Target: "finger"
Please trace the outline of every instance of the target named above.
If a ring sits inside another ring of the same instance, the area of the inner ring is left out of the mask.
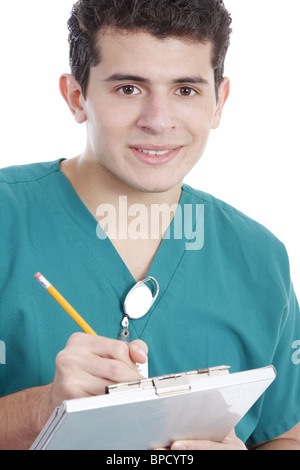
[[[243,442],[236,437],[233,437],[229,439],[225,438],[223,442],[217,442],[209,440],[190,440],[178,441],[174,442],[171,446],[171,450],[247,450],[247,449]]]
[[[90,375],[108,381],[112,383],[116,383],[132,381],[139,380],[140,376],[139,371],[134,363],[134,367],[123,362],[118,360],[102,358],[98,356],[91,355],[90,360],[86,362],[85,367],[86,372]]]
[[[144,341],[140,340],[135,340],[128,344],[129,352],[130,357],[132,361],[136,363],[140,363],[144,364],[147,360],[148,352],[148,347]]]
[[[129,351],[127,344],[120,341],[104,337],[91,335],[83,333],[74,333],[69,339],[67,344],[67,348],[71,348],[75,351],[81,350],[83,354],[91,353],[97,356],[109,359],[117,360],[123,362],[132,368],[135,368],[135,361],[132,360],[130,356]]]
[[[126,364],[120,361],[102,358],[93,354],[91,354],[84,357],[76,358],[74,363],[63,370],[56,370],[56,389],[63,395],[63,399],[67,399],[104,394],[106,386],[118,383],[140,380],[140,375],[138,369],[130,367]]]
[[[171,446],[171,450],[216,450],[215,443],[211,441],[207,440],[195,440],[193,441],[178,441],[174,442]]]

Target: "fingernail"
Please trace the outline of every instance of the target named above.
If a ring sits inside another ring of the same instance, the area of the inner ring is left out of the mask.
[[[131,346],[141,355],[146,359],[148,358],[146,357],[148,357],[146,353],[143,349],[136,345]]]
[[[142,356],[146,359],[147,359],[148,355],[147,354],[144,350],[140,348],[139,351]]]

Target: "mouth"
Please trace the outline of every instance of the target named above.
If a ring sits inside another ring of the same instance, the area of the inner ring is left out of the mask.
[[[136,149],[140,152],[142,152],[149,155],[154,156],[159,156],[166,155],[167,153],[171,152],[171,149],[162,151],[149,150],[143,149]]]
[[[134,155],[138,157],[141,162],[153,165],[159,165],[167,163],[175,158],[181,149],[183,147],[179,146],[170,145],[166,145],[154,146],[146,145],[134,146],[130,147],[134,154]]]

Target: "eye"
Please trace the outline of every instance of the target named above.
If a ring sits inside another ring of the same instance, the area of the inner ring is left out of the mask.
[[[121,87],[117,90],[119,91],[123,94],[128,96],[140,94],[140,90],[139,89],[132,85],[126,85]]]
[[[181,87],[176,91],[176,95],[177,94],[184,97],[189,97],[194,95],[198,93],[192,88],[188,87]]]

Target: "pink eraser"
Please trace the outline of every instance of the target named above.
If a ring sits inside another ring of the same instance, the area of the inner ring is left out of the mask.
[[[41,274],[41,273],[38,272],[34,277],[38,280],[40,278]]]

